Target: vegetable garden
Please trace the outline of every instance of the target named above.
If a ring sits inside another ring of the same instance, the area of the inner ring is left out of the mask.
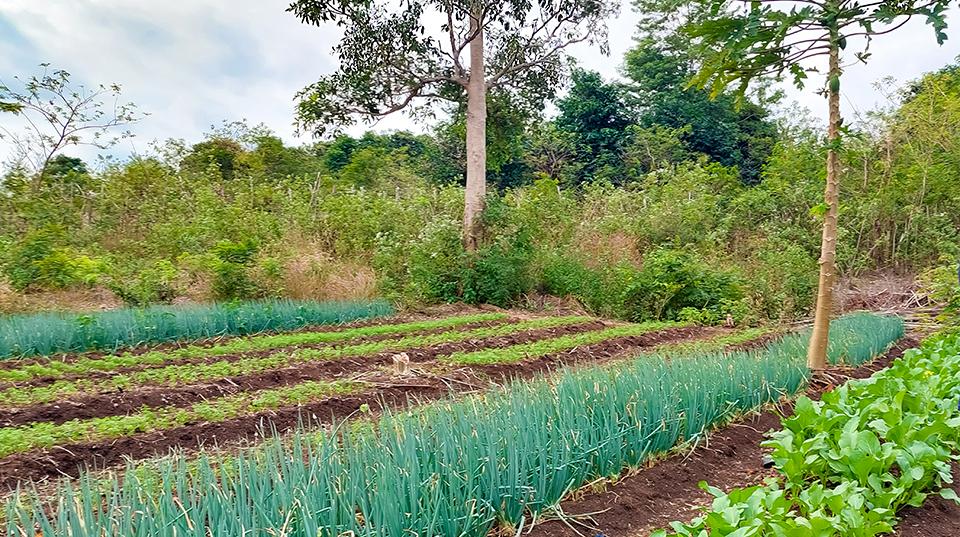
[[[807,332],[699,327],[672,322],[616,323],[576,315],[535,317],[510,311],[473,311],[442,317],[394,318],[372,306],[328,321],[336,325],[116,350],[11,359],[0,362],[0,481],[11,490],[4,518],[8,536],[136,536],[281,535],[285,536],[404,535],[483,536],[495,531],[550,533],[551,518],[573,531],[595,529],[596,518],[564,512],[563,503],[592,493],[597,484],[615,484],[683,448],[709,444],[712,431],[768,404],[786,401],[805,388],[811,376],[804,363]],[[946,464],[958,441],[941,430],[956,421],[956,382],[944,383],[956,359],[943,359],[953,347],[927,345],[870,382],[852,383],[824,396],[822,404],[800,398],[797,413],[768,444],[785,477],[766,485],[721,494],[706,517],[672,530],[684,535],[764,535],[775,525],[810,520],[808,489],[819,487],[818,499],[854,491],[865,499],[859,506],[871,514],[878,488],[896,486],[889,467],[906,456],[887,447],[879,475],[795,461],[798,446],[827,461],[848,455],[845,435],[816,432],[848,430],[836,424],[869,393],[879,396],[898,389],[932,395],[893,415],[888,401],[873,404],[875,416],[857,423],[870,430],[881,417],[900,430],[929,419],[932,453],[915,454],[922,473],[877,515],[876,528],[890,528],[898,506],[920,504],[923,495],[950,475]],[[834,320],[828,355],[838,372],[863,367],[905,335],[901,319],[857,312]],[[729,520],[731,508],[761,531],[736,533],[733,521],[719,531],[716,519]],[[830,510],[820,527],[841,528],[831,517],[853,516]],[[758,515],[757,497],[769,510]],[[806,438],[817,437],[822,443],[812,448]],[[816,421],[830,414],[829,427]]]

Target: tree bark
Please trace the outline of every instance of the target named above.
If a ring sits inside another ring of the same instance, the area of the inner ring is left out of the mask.
[[[469,252],[476,251],[482,235],[481,214],[484,208],[486,192],[486,87],[484,57],[484,37],[482,29],[477,29],[480,22],[479,17],[475,18],[471,17],[470,28],[471,34],[476,33],[476,37],[469,43],[470,59],[470,74],[467,86],[468,101],[466,127],[466,145],[467,165],[463,235],[464,248]]]
[[[839,203],[839,161],[838,148],[840,141],[840,92],[839,41],[835,34],[831,44],[829,58],[829,71],[827,79],[827,90],[829,114],[828,134],[827,171],[824,199],[827,207],[823,225],[818,292],[814,324],[808,349],[807,363],[809,368],[816,373],[825,369],[827,364],[827,349],[831,316],[833,307],[833,290],[836,280],[836,261],[837,222]]]

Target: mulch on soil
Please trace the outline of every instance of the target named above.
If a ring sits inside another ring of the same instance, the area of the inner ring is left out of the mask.
[[[699,508],[710,503],[712,497],[698,487],[698,483],[704,481],[723,490],[760,484],[765,477],[775,475],[775,471],[764,469],[761,462],[765,451],[759,446],[767,431],[780,427],[780,417],[774,410],[751,414],[710,434],[706,442],[689,452],[678,453],[624,477],[600,492],[584,491],[561,503],[561,511],[570,518],[580,514],[594,514],[576,520],[590,528],[557,520],[546,521],[534,527],[529,534],[536,537],[582,537],[587,534],[601,533],[610,537],[639,536],[664,527],[674,520],[690,520],[699,514]],[[828,382],[810,387],[806,394],[813,398],[851,378],[865,378],[886,367],[906,350],[917,345],[919,340],[906,336],[883,356],[870,363],[855,369],[832,369]],[[783,405],[779,411],[790,413],[790,405]],[[570,526],[579,527],[580,535]]]
[[[14,487],[22,481],[78,475],[81,467],[103,468],[117,465],[127,458],[137,459],[167,454],[172,447],[188,451],[210,444],[222,446],[253,439],[272,427],[279,432],[291,431],[305,417],[314,425],[327,424],[343,420],[357,412],[363,404],[368,404],[373,412],[386,408],[399,408],[448,396],[489,388],[493,378],[524,379],[540,375],[551,368],[629,356],[629,352],[667,342],[686,341],[716,333],[716,329],[685,327],[607,341],[517,364],[457,369],[443,372],[445,376],[422,374],[406,379],[387,379],[375,389],[352,395],[335,397],[319,402],[241,417],[223,422],[191,424],[168,430],[136,435],[100,442],[60,446],[48,449],[16,454],[0,459],[0,487]],[[406,351],[415,367],[429,364],[437,356],[461,349],[463,345],[475,345],[467,348],[487,348],[494,345],[505,346],[581,330],[581,324],[539,331],[517,334],[473,342],[460,343],[454,348],[433,347]],[[373,368],[370,359],[366,358],[349,371],[369,371]],[[394,353],[385,353],[382,363]],[[79,414],[77,407],[69,410]]]

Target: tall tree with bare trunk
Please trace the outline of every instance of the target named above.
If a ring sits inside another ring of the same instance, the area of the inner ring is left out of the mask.
[[[475,250],[482,236],[481,215],[486,194],[486,96],[492,91],[508,92],[515,100],[542,107],[543,101],[552,96],[563,78],[568,48],[578,43],[596,44],[607,52],[605,20],[615,12],[619,3],[611,0],[400,0],[295,0],[288,9],[306,23],[317,25],[336,24],[344,33],[333,52],[340,62],[338,70],[302,90],[298,96],[298,124],[318,135],[337,131],[359,120],[372,121],[406,109],[426,115],[438,101],[467,102],[466,146],[467,164],[463,238],[467,251]]]
[[[870,59],[869,47],[873,38],[894,32],[915,18],[922,18],[932,27],[939,45],[946,41],[944,14],[951,0],[755,0],[748,2],[737,0],[692,0],[701,8],[690,10],[698,15],[682,29],[695,43],[700,65],[692,84],[710,88],[715,95],[732,85],[742,97],[752,82],[788,75],[798,87],[803,87],[810,72],[822,73],[824,83],[821,92],[826,98],[828,107],[825,200],[817,209],[823,216],[819,282],[814,325],[808,352],[808,365],[815,373],[826,368],[829,328],[833,305],[833,289],[837,277],[836,252],[840,183],[839,150],[842,144],[842,119],[840,111],[840,84],[845,61],[866,62]],[[677,0],[665,0],[673,9]]]

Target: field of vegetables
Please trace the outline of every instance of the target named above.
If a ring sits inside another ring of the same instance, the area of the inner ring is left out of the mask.
[[[666,323],[622,324],[581,316],[532,316],[504,311],[478,311],[437,318],[380,318],[343,325],[107,353],[68,354],[50,358],[27,357],[0,362],[0,484],[22,490],[11,498],[5,517],[9,535],[140,536],[181,535],[422,535],[483,536],[495,528],[515,529],[556,511],[559,502],[580,486],[640,466],[680,445],[698,443],[707,431],[750,410],[801,390],[809,376],[804,364],[805,334],[780,334],[768,329],[731,330]],[[863,313],[837,319],[831,334],[831,362],[852,367],[870,360],[903,335],[902,320]],[[31,496],[32,481],[79,475],[62,483],[42,485],[43,498]],[[197,447],[220,445],[216,456],[196,455]],[[114,468],[110,472],[82,473],[81,466]],[[173,448],[187,452],[150,462]]]
[[[396,319],[352,314],[361,321],[339,326],[321,326],[293,332],[271,333],[128,350],[0,360],[0,483],[11,487],[26,480],[77,474],[80,466],[109,467],[127,458],[139,459],[165,453],[171,448],[191,449],[209,444],[232,445],[271,431],[292,429],[304,422],[332,423],[362,412],[375,413],[385,407],[405,406],[412,397],[423,400],[486,389],[505,378],[527,378],[556,365],[606,360],[629,351],[660,346],[714,348],[747,343],[768,334],[763,330],[731,331],[684,326],[674,323],[614,324],[583,316],[525,316],[499,312],[468,312],[441,318]]]

